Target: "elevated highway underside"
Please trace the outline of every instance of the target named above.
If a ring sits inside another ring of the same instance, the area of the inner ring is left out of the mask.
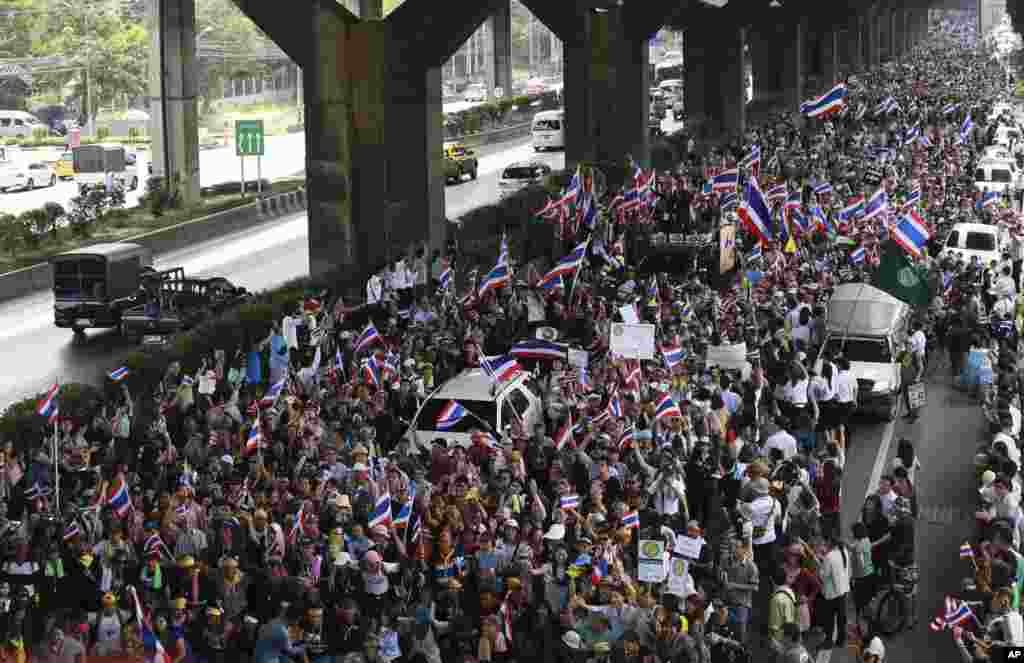
[[[296,0],[286,3],[234,0],[302,69],[306,121],[311,273],[318,274],[344,265],[358,274],[377,267],[397,249],[422,241],[441,248],[446,238],[442,144],[441,66],[483,22],[494,15],[496,82],[510,81],[509,0],[468,0],[459,3],[407,0],[384,18],[380,0],[360,0],[358,16],[334,0]],[[745,61],[753,63],[756,102],[791,108],[854,71],[901,54],[926,35],[929,0],[893,0],[886,2],[786,0],[777,8],[767,0],[732,1],[720,9],[697,0],[521,0],[564,44],[564,92],[567,168],[580,161],[621,161],[627,154],[643,165],[648,163],[649,64],[647,42],[664,25],[685,31],[686,105],[689,124],[699,138],[722,139],[745,131]],[[156,0],[162,65],[154,77],[151,94],[178,112],[167,113],[166,136],[153,155],[156,173],[176,173],[189,184],[199,171],[185,137],[195,130],[194,23],[193,0]],[[956,7],[971,8],[992,0],[953,0]],[[945,8],[951,0],[934,0]]]

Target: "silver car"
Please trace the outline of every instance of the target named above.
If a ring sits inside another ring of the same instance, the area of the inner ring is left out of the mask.
[[[504,197],[531,184],[541,184],[546,176],[553,171],[548,164],[538,161],[525,161],[511,164],[502,171],[499,181],[499,194]]]

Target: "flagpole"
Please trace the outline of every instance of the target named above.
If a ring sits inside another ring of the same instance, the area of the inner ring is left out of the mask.
[[[60,515],[60,489],[59,466],[59,448],[58,435],[59,417],[54,417],[53,434],[54,432],[53,443],[54,469],[54,487],[55,515]],[[56,397],[59,397],[59,385]]]

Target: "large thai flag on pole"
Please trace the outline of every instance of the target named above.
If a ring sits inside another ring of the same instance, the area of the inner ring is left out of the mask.
[[[165,650],[159,637],[156,636],[149,623],[144,618],[140,601],[134,586],[129,586],[135,608],[135,615],[137,620],[144,649],[148,652],[153,650],[154,654],[152,659],[152,663],[171,663],[172,659]]]
[[[892,231],[892,238],[905,250],[916,258],[922,257],[926,245],[932,235],[931,229],[923,219],[914,211],[911,211],[901,217],[899,222]]]
[[[722,172],[713,178],[712,187],[713,191],[717,193],[722,193],[731,191],[735,191],[738,186],[739,176],[738,169],[733,168]]]
[[[748,181],[746,193],[746,201],[739,209],[737,213],[741,219],[752,232],[763,242],[772,241],[773,237],[771,212],[754,177]]]
[[[55,383],[50,389],[44,397],[37,405],[37,413],[41,416],[46,417],[51,424],[57,419],[59,411],[58,396],[60,388],[59,384]]]
[[[841,110],[845,105],[848,93],[845,83],[839,83],[826,93],[812,100],[806,101],[800,106],[800,112],[809,117],[820,117]]]

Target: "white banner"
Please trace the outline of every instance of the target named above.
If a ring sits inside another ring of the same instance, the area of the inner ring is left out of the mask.
[[[650,324],[636,324],[612,323],[611,328],[610,350],[615,353],[625,358],[634,359],[650,360],[654,358],[655,344],[655,326]]]

